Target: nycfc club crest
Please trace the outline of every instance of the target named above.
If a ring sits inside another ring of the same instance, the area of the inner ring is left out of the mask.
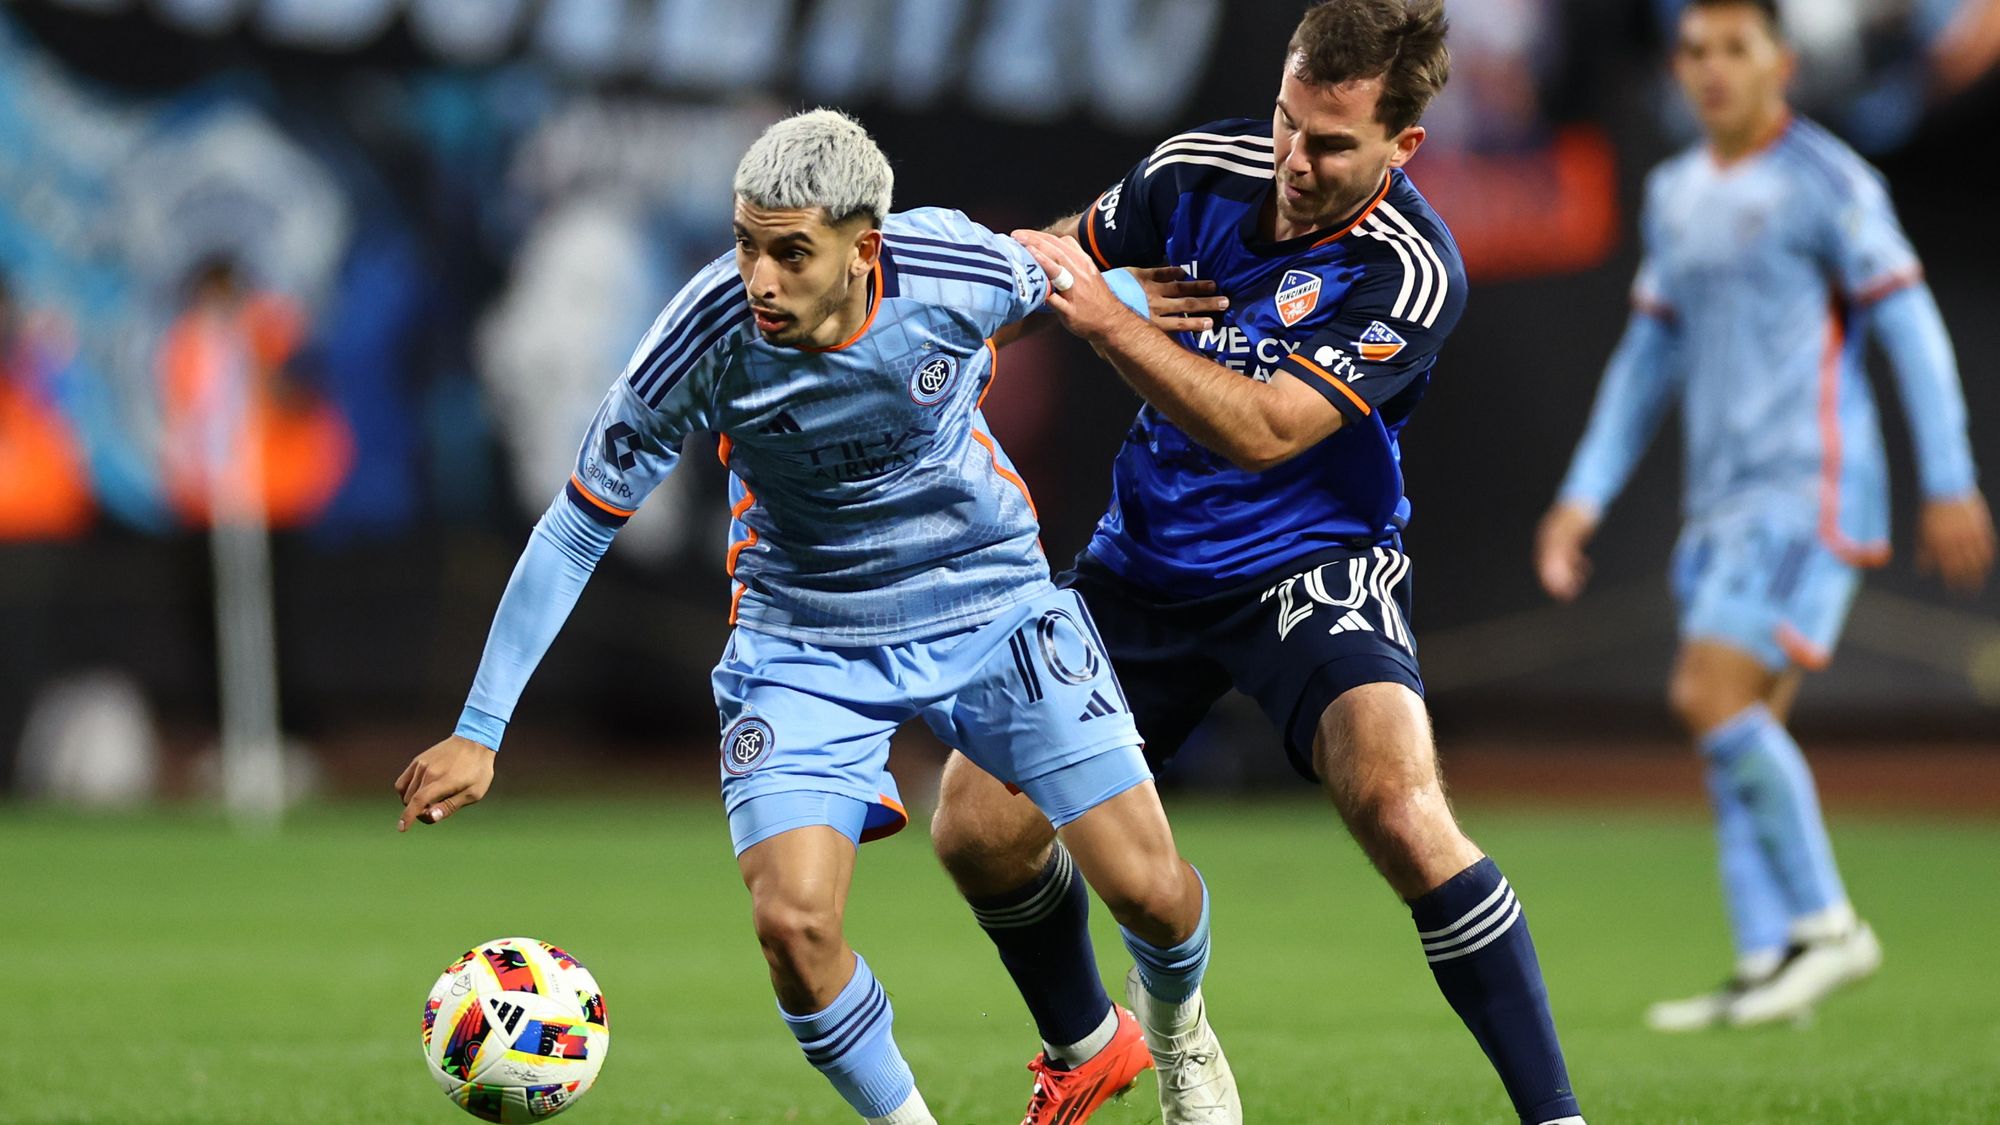
[[[933,406],[943,401],[949,392],[958,370],[958,360],[954,355],[940,353],[932,355],[920,361],[911,376],[910,393],[912,400],[922,406]]]
[[[1381,321],[1372,321],[1368,328],[1355,343],[1358,352],[1362,359],[1372,362],[1384,362],[1393,358],[1406,347],[1406,341]]]
[[[1289,270],[1282,276],[1275,295],[1276,308],[1284,325],[1289,327],[1296,324],[1316,308],[1322,285],[1321,277],[1305,271]]]
[[[775,744],[774,734],[769,724],[758,718],[743,718],[731,728],[722,740],[722,762],[725,769],[734,776],[744,776],[751,772],[769,756]]]

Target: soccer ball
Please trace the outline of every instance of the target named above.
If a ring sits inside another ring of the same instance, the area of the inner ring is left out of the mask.
[[[608,1051],[608,1026],[602,993],[589,971],[560,948],[534,939],[511,937],[486,942],[462,955],[444,971],[432,988],[423,1012],[422,1043],[429,1071],[453,1102],[485,1121],[511,1123],[541,1120],[571,1106],[592,1086]]]

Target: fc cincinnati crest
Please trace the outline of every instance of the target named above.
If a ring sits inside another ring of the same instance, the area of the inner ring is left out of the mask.
[[[1315,309],[1322,284],[1321,277],[1305,271],[1288,270],[1282,277],[1275,295],[1276,307],[1283,324],[1289,327],[1296,324]]]
[[[760,718],[743,718],[722,739],[722,760],[724,768],[732,775],[743,776],[751,772],[769,756],[775,744],[775,738],[771,727]]]
[[[1373,362],[1382,362],[1392,359],[1406,347],[1406,341],[1381,321],[1373,321],[1355,343],[1361,358]]]
[[[959,366],[957,358],[949,354],[940,353],[932,355],[920,361],[911,376],[910,394],[913,401],[922,406],[934,406],[944,400],[950,390]]]

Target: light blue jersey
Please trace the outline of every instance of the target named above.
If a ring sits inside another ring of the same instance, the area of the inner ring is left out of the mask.
[[[1825,544],[1852,563],[1877,563],[1887,554],[1887,474],[1877,411],[1862,368],[1869,328],[1889,352],[1913,428],[1923,490],[1930,496],[1962,496],[1975,484],[1963,404],[1950,351],[1915,254],[1901,229],[1880,175],[1841,142],[1813,123],[1795,119],[1771,146],[1724,166],[1703,145],[1667,161],[1649,179],[1643,216],[1644,258],[1634,290],[1635,324],[1613,365],[1562,493],[1601,508],[1618,492],[1667,402],[1677,397],[1682,408],[1688,518],[1697,521],[1747,509],[1811,511]]]
[[[1724,165],[1702,146],[1666,161],[1649,178],[1642,222],[1645,253],[1635,285],[1633,319],[1605,374],[1589,425],[1562,486],[1561,499],[1601,510],[1621,489],[1669,402],[1679,401],[1684,426],[1686,528],[1675,567],[1685,635],[1732,640],[1776,667],[1824,662],[1841,627],[1855,584],[1852,567],[1878,565],[1888,558],[1888,477],[1877,411],[1862,365],[1871,332],[1888,355],[1913,433],[1921,486],[1928,497],[1960,497],[1976,487],[1963,401],[1948,336],[1880,176],[1849,148],[1813,123],[1796,119],[1766,148]]]
[[[1049,584],[1034,511],[1022,481],[992,436],[977,406],[995,371],[989,336],[1042,305],[1047,278],[1025,249],[950,210],[923,209],[889,216],[867,321],[853,338],[826,350],[775,346],[759,337],[732,254],[710,263],[668,304],[603,402],[580,451],[568,494],[584,514],[611,527],[622,523],[673,467],[685,438],[697,430],[722,434],[734,522],[727,564],[736,584],[735,621],[769,634],[826,644],[891,644],[933,636],[991,619],[1007,605],[1042,594]]]
[[[758,334],[732,256],[711,262],[668,305],[608,393],[584,440],[572,477],[537,525],[504,594],[456,734],[496,749],[526,683],[619,528],[673,468],[690,433],[717,431],[731,475],[733,618],[738,627],[712,679],[718,710],[721,784],[737,851],[801,825],[827,824],[858,840],[895,831],[908,822],[886,766],[890,736],[905,720],[920,717],[988,772],[1028,793],[1057,826],[1150,777],[1130,712],[1080,599],[1052,586],[1028,492],[988,430],[978,405],[994,374],[992,333],[1041,307],[1048,279],[1026,250],[951,211],[929,209],[889,216],[863,327],[836,347],[773,347]],[[1126,284],[1120,299],[1143,308],[1144,294]]]

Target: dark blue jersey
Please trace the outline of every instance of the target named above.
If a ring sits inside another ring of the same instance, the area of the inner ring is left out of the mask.
[[[1176,334],[1181,345],[1262,382],[1286,371],[1321,393],[1346,417],[1340,430],[1299,456],[1263,472],[1244,471],[1199,444],[1150,405],[1142,408],[1113,466],[1113,498],[1087,550],[1119,576],[1159,591],[1190,597],[1230,587],[1317,553],[1390,543],[1408,519],[1397,437],[1425,390],[1439,349],[1463,310],[1466,287],[1463,265],[1449,231],[1400,169],[1362,210],[1334,227],[1279,243],[1259,241],[1259,213],[1272,202],[1274,161],[1269,121],[1239,118],[1172,137],[1103,194],[1082,221],[1082,242],[1103,268],[1178,265],[1196,278],[1214,281],[1231,306],[1211,330]]]

